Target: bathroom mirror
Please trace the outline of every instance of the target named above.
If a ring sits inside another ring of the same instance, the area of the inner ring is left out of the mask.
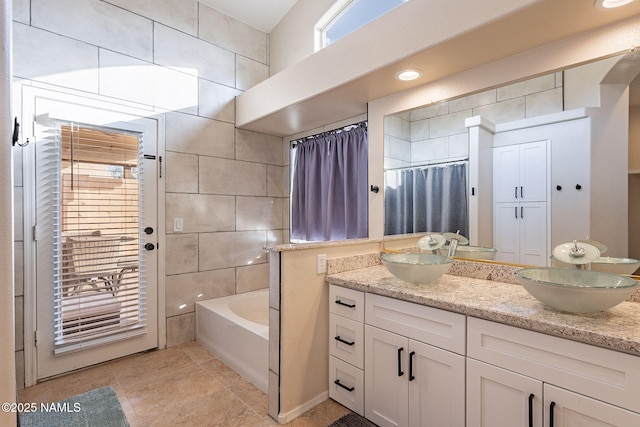
[[[465,118],[479,115],[495,124],[512,122],[533,117],[549,115],[582,107],[590,107],[588,98],[582,99],[577,95],[581,91],[597,91],[599,80],[620,62],[627,66],[632,63],[637,73],[640,68],[637,55],[631,54],[605,59],[478,92],[469,95],[432,103],[427,106],[384,116],[384,160],[385,182],[384,204],[385,240],[394,235],[430,232],[454,232],[458,230],[465,235],[469,234],[468,203],[477,188],[468,188],[469,156],[469,130],[465,125]],[[637,210],[640,196],[640,125],[640,78],[636,77],[629,87],[629,142],[636,141],[629,149],[629,170],[628,181],[629,213]],[[629,252],[614,255],[640,258],[640,248],[634,245],[640,235],[629,214]],[[429,188],[429,196],[411,197],[413,192],[425,193],[425,188]],[[549,230],[553,227],[550,216],[546,226]],[[493,224],[481,224],[477,226],[493,228]],[[599,200],[591,200],[592,206]],[[589,236],[575,236],[583,239]],[[607,239],[600,237],[608,245]]]

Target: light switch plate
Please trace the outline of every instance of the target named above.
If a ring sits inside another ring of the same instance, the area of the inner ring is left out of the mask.
[[[326,264],[327,260],[326,258],[326,254],[320,254],[318,255],[317,256],[317,274],[322,274],[326,273]]]

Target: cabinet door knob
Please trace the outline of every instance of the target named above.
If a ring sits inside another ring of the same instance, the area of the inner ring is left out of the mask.
[[[557,191],[561,191],[562,190],[562,186],[558,185],[557,184],[556,189]]]
[[[581,190],[582,186],[580,184],[576,184],[576,187],[575,185],[576,190]]]

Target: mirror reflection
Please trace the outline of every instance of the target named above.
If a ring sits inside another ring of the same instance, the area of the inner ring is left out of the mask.
[[[640,259],[640,249],[634,244],[640,237],[633,213],[638,209],[640,188],[640,103],[637,98],[640,61],[637,54],[632,53],[606,59],[457,98],[386,116],[384,121],[385,219],[385,236],[415,233],[459,233],[468,237],[472,247],[496,248],[496,261],[534,265],[551,265],[551,251],[556,245],[577,239],[591,239],[603,242],[608,246],[608,256]]]

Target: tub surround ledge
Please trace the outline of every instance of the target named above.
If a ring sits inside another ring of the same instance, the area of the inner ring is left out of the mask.
[[[402,281],[393,276],[382,264],[369,267],[328,275],[325,280],[331,284],[411,302],[526,329],[640,356],[640,303],[626,301],[606,311],[592,314],[574,314],[561,312],[545,306],[532,296],[518,284],[497,281],[495,277],[489,280],[450,274],[446,274],[432,284],[418,285]]]

